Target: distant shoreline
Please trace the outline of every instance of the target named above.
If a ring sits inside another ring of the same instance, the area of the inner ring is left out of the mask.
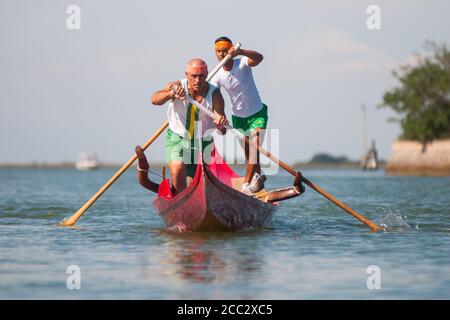
[[[306,162],[302,163],[302,162],[294,164],[293,167],[295,169],[359,169],[363,170],[359,162],[355,161],[348,161],[350,162],[336,163],[330,163],[310,162]],[[384,169],[386,165],[386,161],[379,161],[378,165],[380,169]]]
[[[337,163],[331,163],[309,162],[297,162],[291,165],[294,169],[298,170],[303,169],[361,169],[359,162],[355,161],[347,161],[349,162]],[[49,163],[12,164],[6,163],[4,164],[0,164],[0,169],[75,169],[75,163],[54,163],[56,164]],[[110,163],[100,163],[98,169],[116,169],[120,168],[124,164]],[[150,167],[153,169],[159,169],[166,165],[167,168],[167,163],[150,163]],[[379,166],[382,170],[386,165],[385,161],[380,161]],[[230,167],[244,167],[244,164],[231,164]]]

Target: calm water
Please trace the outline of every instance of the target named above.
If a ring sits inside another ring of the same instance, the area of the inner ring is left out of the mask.
[[[156,214],[151,204],[154,197],[139,186],[131,169],[94,204],[79,221],[76,228],[56,227],[56,223],[71,215],[83,204],[114,174],[115,170],[103,169],[84,173],[68,169],[0,169],[0,299],[6,299],[88,299],[348,299],[369,299],[450,298],[450,178],[386,177],[383,172],[370,173],[348,170],[305,170],[304,175],[370,219],[389,226],[388,231],[375,233],[309,188],[303,196],[283,203],[266,228],[258,231],[234,233],[172,234],[165,231],[162,220]],[[78,265],[81,272],[81,290],[69,290],[66,285],[67,267]],[[381,289],[368,290],[367,278],[376,275],[366,271],[370,265],[379,266]],[[291,179],[287,174],[269,178],[267,186],[275,188],[291,184]]]

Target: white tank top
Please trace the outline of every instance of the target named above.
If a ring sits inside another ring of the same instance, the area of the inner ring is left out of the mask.
[[[248,117],[260,111],[263,107],[263,105],[252,74],[252,69],[248,62],[248,57],[239,58],[233,59],[233,68],[229,71],[225,71],[222,67],[217,73],[210,82],[214,85],[219,88],[223,87],[228,93],[230,97],[232,110],[232,115],[243,118]]]
[[[199,129],[200,123],[202,130],[202,137],[210,137],[214,130],[215,126],[212,119],[199,110],[198,108],[185,100],[175,99],[177,100],[170,101],[167,113],[169,123],[169,127],[173,132],[187,140],[190,140],[196,136]],[[202,103],[203,106],[212,111],[213,109],[212,97],[216,87],[210,83],[209,86],[208,91]],[[180,80],[182,87],[186,90],[186,94],[189,94],[187,78]]]

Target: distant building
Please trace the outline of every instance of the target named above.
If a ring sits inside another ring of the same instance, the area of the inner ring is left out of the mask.
[[[79,155],[79,156],[78,160],[75,165],[76,169],[81,170],[89,170],[98,168],[98,164],[97,157],[95,153],[88,153],[84,152]]]

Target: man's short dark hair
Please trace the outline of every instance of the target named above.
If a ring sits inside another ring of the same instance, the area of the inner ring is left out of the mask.
[[[232,42],[228,37],[224,36],[223,36],[221,37],[220,37],[215,40],[215,44],[216,43],[220,41],[226,41],[232,43]]]

